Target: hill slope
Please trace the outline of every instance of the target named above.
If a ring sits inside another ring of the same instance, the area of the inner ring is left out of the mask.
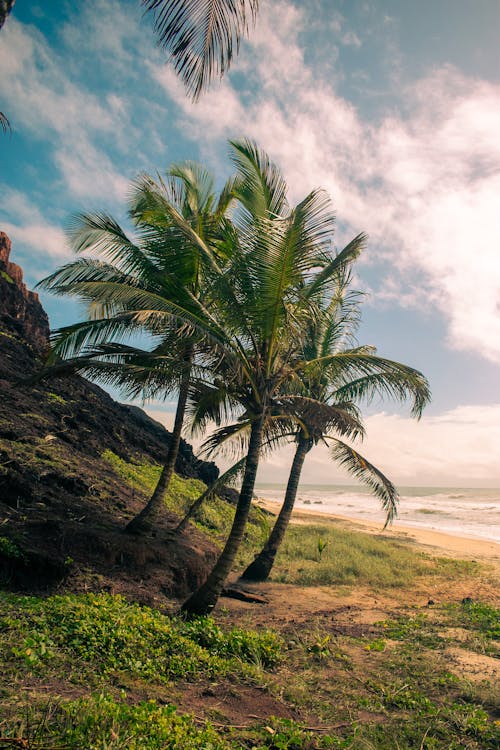
[[[26,289],[21,268],[10,261],[11,244],[6,234],[0,233],[0,437],[0,583],[9,587],[33,589],[57,586],[64,578],[68,588],[105,588],[126,592],[133,587],[135,597],[152,603],[164,594],[182,596],[201,582],[216,553],[215,545],[194,530],[175,543],[165,537],[169,519],[167,514],[153,539],[131,539],[121,532],[127,520],[142,507],[148,493],[126,484],[106,456],[115,455],[123,462],[162,463],[168,445],[169,433],[140,409],[119,404],[100,388],[78,376],[54,379],[29,388],[19,381],[39,368],[48,345],[49,322],[36,294]],[[183,441],[176,467],[177,473],[188,480],[212,481],[219,475],[216,465],[196,459],[190,446]]]

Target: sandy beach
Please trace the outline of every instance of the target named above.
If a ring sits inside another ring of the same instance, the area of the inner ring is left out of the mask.
[[[443,557],[449,557],[486,562],[495,568],[496,573],[500,575],[500,544],[493,541],[463,536],[457,536],[437,531],[400,525],[390,527],[384,530],[380,524],[312,510],[295,509],[291,523],[303,523],[334,522],[348,528],[376,535],[382,535],[393,540],[415,544],[421,551]],[[258,496],[256,503],[261,507],[275,514],[279,512],[280,504]]]

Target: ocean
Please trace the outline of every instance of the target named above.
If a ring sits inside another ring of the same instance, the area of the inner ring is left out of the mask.
[[[398,487],[400,498],[397,518],[392,525],[395,529],[400,525],[444,532],[458,536],[470,537],[500,542],[500,489],[449,488],[443,487]],[[313,485],[300,485],[296,503],[298,509],[315,511],[344,516],[355,519],[380,522],[382,528],[385,521],[385,514],[380,508],[379,501],[363,486]],[[256,485],[255,495],[281,503],[285,489],[283,485],[261,483]]]

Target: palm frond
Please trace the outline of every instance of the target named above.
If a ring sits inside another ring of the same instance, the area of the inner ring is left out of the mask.
[[[412,402],[411,415],[419,419],[423,410],[430,400],[431,396],[429,384],[427,380],[420,371],[397,362],[371,355],[360,354],[358,358],[359,366],[353,361],[354,371],[359,367],[359,372],[364,373],[359,377],[354,379],[348,378],[335,389],[334,397],[343,400],[349,399],[362,400],[369,403],[376,397],[388,397],[402,403],[410,399]]]
[[[317,274],[308,286],[306,293],[308,297],[314,297],[315,295],[324,293],[332,283],[335,283],[337,274],[346,266],[348,266],[355,261],[365,247],[367,242],[367,235],[364,233],[360,233]]]
[[[247,418],[230,425],[226,425],[214,431],[203,443],[200,448],[200,455],[208,457],[212,456],[217,453],[221,455],[234,456],[239,457],[245,454],[248,443],[251,424],[251,420]]]
[[[337,439],[333,439],[330,454],[333,460],[343,467],[351,474],[367,485],[380,500],[386,515],[385,528],[393,521],[397,514],[397,508],[399,500],[397,489],[393,484],[383,473],[349,445]]]
[[[0,127],[4,133],[5,134],[8,132],[12,133],[12,129],[9,121],[6,115],[2,112],[0,112]]]
[[[250,24],[254,22],[258,7],[258,0],[142,0],[142,4],[154,17],[154,27],[160,46],[167,51],[176,72],[182,79],[191,98],[196,101],[209,84],[214,76],[222,77],[229,68],[234,55],[238,51],[241,39],[247,32]]]
[[[230,141],[232,160],[236,167],[240,178],[235,191],[239,201],[253,219],[274,217],[286,215],[288,207],[286,196],[287,186],[279,168],[270,160],[269,156],[252,141],[248,139],[238,141]]]
[[[355,439],[364,437],[364,429],[358,409],[352,402],[332,404],[309,397],[300,395],[286,395],[276,398],[273,402],[275,413],[291,419],[295,419],[305,433],[316,441],[322,438],[324,432],[333,429],[340,435]]]

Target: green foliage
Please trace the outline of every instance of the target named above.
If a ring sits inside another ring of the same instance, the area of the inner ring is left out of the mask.
[[[109,450],[105,450],[101,455],[119,476],[134,488],[141,491],[146,495],[152,492],[158,480],[161,470],[161,465],[148,462],[131,461],[127,462]],[[198,512],[194,522],[197,527],[220,545],[224,542],[231,528],[234,514],[234,507],[218,497],[214,497],[204,503]],[[167,492],[165,501],[167,509],[182,517],[191,505],[206,489],[206,485],[199,480],[183,478],[174,473]],[[260,508],[253,507],[250,514],[249,523],[246,529],[243,548],[236,561],[237,568],[246,562],[246,550],[253,550],[267,538],[268,526],[266,516]]]
[[[25,558],[24,554],[14,541],[4,536],[0,536],[0,554],[8,558],[20,560]]]
[[[500,640],[500,609],[485,603],[465,600],[462,604],[452,604],[445,607],[431,619],[424,613],[419,613],[413,616],[402,615],[395,619],[381,623],[386,637],[396,640],[410,641],[428,648],[438,648],[443,646],[449,639],[446,634],[446,628],[454,628],[459,627],[464,630],[464,643],[473,650],[494,655],[499,653],[497,641]]]
[[[418,644],[427,648],[435,648],[443,645],[446,639],[439,632],[439,626],[437,622],[431,621],[426,613],[418,613],[414,616],[402,615],[393,620],[384,621],[377,624],[383,628],[384,636],[393,640],[398,640]]]
[[[30,706],[25,720],[2,722],[2,735],[7,747],[48,748],[64,748],[70,750],[228,750],[230,746],[208,723],[203,727],[199,727],[191,716],[178,714],[174,705],[159,705],[154,701],[144,701],[131,705],[123,691],[119,700],[108,693],[102,692],[78,700],[50,702],[44,706],[34,705]]]
[[[9,274],[2,270],[1,272],[0,270],[0,277],[4,279],[7,283],[12,284],[14,284],[14,280],[12,278]]]
[[[273,631],[268,630],[252,631],[246,631],[239,628],[234,628],[225,633],[221,629],[210,617],[201,617],[190,621],[184,622],[181,629],[184,635],[216,655],[225,658],[236,656],[245,661],[258,664],[265,668],[273,666],[279,661],[282,645],[282,639]]]
[[[317,543],[317,549],[320,561],[322,557],[323,553],[327,546],[328,546],[329,542],[320,537],[319,536]]]
[[[283,660],[284,642],[276,632],[221,628],[211,617],[183,621],[108,595],[58,596],[46,599],[0,594],[0,707],[3,738],[26,738],[26,747],[60,747],[95,750],[159,750],[164,748],[214,750],[321,750],[329,748],[452,750],[496,750],[500,737],[500,726],[487,713],[494,705],[494,687],[474,687],[449,671],[445,637],[437,640],[437,630],[456,623],[458,614],[471,620],[461,622],[467,632],[488,631],[495,609],[478,601],[467,616],[462,611],[473,604],[438,607],[378,623],[379,633],[370,638],[340,634],[339,622],[323,616],[285,630],[287,658]],[[173,690],[182,692],[186,677],[237,694],[242,684],[246,693],[255,680],[301,716],[310,716],[306,723],[268,716],[259,708],[260,719],[239,724],[225,717],[223,703],[215,724],[178,713],[169,703]],[[46,687],[55,684],[61,696],[74,691],[74,683],[86,693],[77,700],[47,699]],[[157,701],[143,701],[144,696],[157,695]],[[274,667],[273,674],[261,672],[266,667]]]
[[[47,392],[47,397],[50,402],[57,403],[61,405],[65,405],[68,403],[66,399],[55,393],[51,392]]]
[[[62,741],[70,747],[79,750],[84,747],[90,750],[116,750],[125,748],[133,750],[225,750],[230,747],[215,731],[209,724],[200,729],[190,716],[178,715],[173,705],[159,706],[153,701],[142,702],[136,705],[116,701],[111,697],[103,694],[93,697],[71,702],[63,705],[62,709],[68,720],[68,729],[63,734]]]
[[[244,664],[273,665],[280,659],[281,641],[275,634],[265,631],[261,633],[234,628],[226,633],[208,618],[191,622],[165,616],[154,610],[127,602],[121,597],[102,594],[79,596],[72,595],[51,597],[45,600],[0,595],[3,613],[0,617],[0,629],[5,650],[18,662],[23,662],[41,673],[51,666],[59,666],[66,661],[90,665],[94,674],[103,676],[124,672],[138,678],[166,683],[170,680],[221,675],[240,670]]]
[[[490,640],[500,640],[500,609],[481,602],[476,602],[469,600],[465,600],[461,605],[454,605],[450,607],[450,614],[457,623],[470,630],[477,631]]]
[[[8,333],[4,331],[0,331],[0,336],[2,336],[5,338],[16,341],[17,340],[18,340],[16,336]]]
[[[385,588],[406,586],[420,575],[445,573],[457,576],[473,572],[479,569],[461,561],[451,561],[451,565],[438,559],[417,553],[408,546],[383,537],[347,530],[333,523],[323,524],[299,524],[290,526],[278,553],[271,578],[276,581],[301,585],[368,585]],[[318,540],[322,543],[323,551],[319,553]]]
[[[312,732],[296,721],[288,719],[280,719],[272,717],[267,724],[258,731],[251,733],[253,739],[252,750],[322,750],[328,748],[352,748],[351,739],[341,739],[331,735],[321,736]]]

